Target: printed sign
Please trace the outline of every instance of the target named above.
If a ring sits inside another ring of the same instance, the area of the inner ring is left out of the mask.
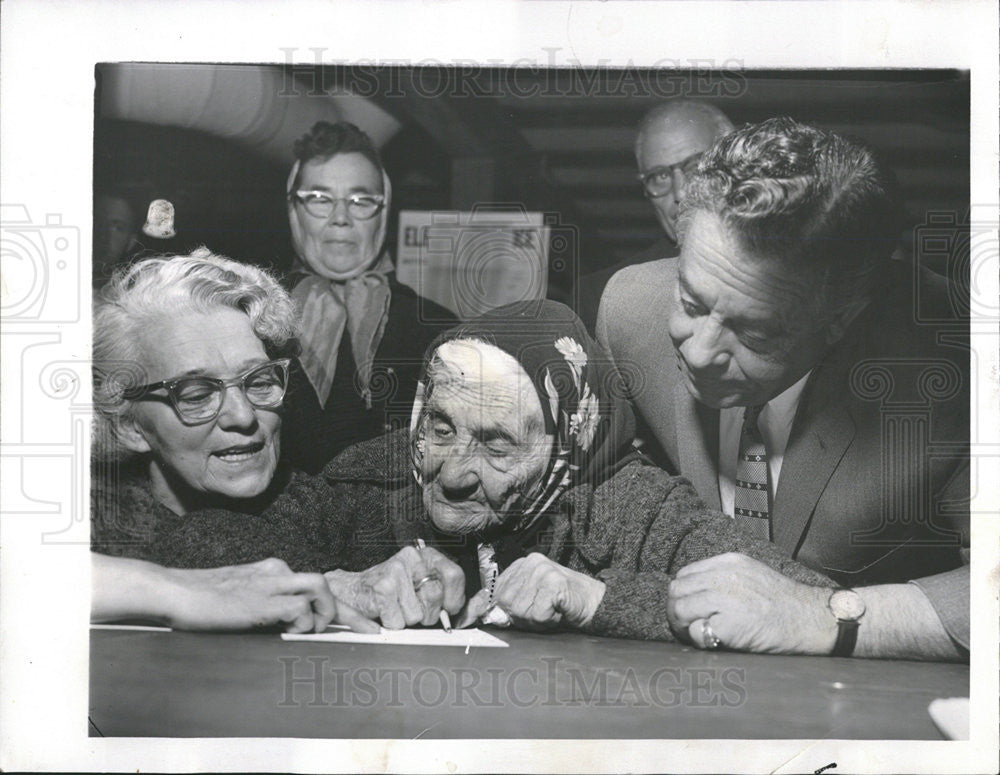
[[[465,321],[504,304],[545,297],[547,287],[549,228],[541,214],[515,207],[506,209],[474,210],[470,212],[444,211],[401,211],[396,259],[398,279],[422,296],[446,307]]]

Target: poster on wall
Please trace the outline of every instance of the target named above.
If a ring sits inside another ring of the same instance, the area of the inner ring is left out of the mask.
[[[397,251],[397,279],[420,295],[445,307],[466,321],[499,306],[519,301],[544,298],[547,290],[549,228],[542,213],[529,211],[516,207],[477,209],[467,212],[401,210]]]

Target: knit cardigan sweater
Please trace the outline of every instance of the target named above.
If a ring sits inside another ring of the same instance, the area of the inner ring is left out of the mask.
[[[398,550],[386,520],[360,527],[354,511],[338,507],[338,493],[321,477],[279,469],[271,488],[259,497],[240,504],[240,510],[205,508],[179,516],[155,500],[144,477],[126,467],[114,477],[92,477],[92,549],[101,553],[147,560],[169,567],[206,568],[255,562],[270,557],[282,558],[293,571],[317,571],[338,568],[361,571],[390,557]]]
[[[157,519],[145,559],[180,567],[204,567],[251,562],[275,555],[298,571],[361,570],[387,558],[418,537],[459,560],[475,549],[463,539],[444,536],[431,526],[411,471],[406,432],[399,431],[351,447],[327,465],[322,477],[293,474],[278,495],[265,506],[241,514],[212,508],[177,517],[154,505]],[[694,561],[727,552],[740,552],[759,560],[792,579],[812,585],[833,586],[831,580],[782,554],[773,544],[753,538],[722,513],[708,511],[688,481],[638,461],[630,463],[596,487],[584,483],[570,489],[549,514],[544,537],[537,545],[552,560],[605,582],[606,592],[587,630],[600,635],[641,639],[674,640],[666,615],[668,584],[677,570]]]
[[[677,570],[693,562],[730,551],[749,555],[794,580],[816,586],[833,586],[832,580],[782,554],[773,544],[752,537],[721,512],[708,511],[688,480],[635,460],[595,487],[585,483],[569,489],[548,516],[547,536],[538,543],[551,560],[605,582],[605,594],[587,629],[595,634],[634,639],[675,640],[667,620],[667,587]],[[456,557],[475,550],[465,539],[441,535],[430,523],[410,469],[407,436],[401,431],[350,448],[332,462],[323,473],[341,496],[341,507],[359,512],[359,524],[376,524],[387,511],[392,517],[392,532],[401,547],[419,537]]]

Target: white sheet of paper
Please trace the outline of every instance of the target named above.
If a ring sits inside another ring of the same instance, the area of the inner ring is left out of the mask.
[[[148,631],[170,632],[171,628],[167,627],[139,625],[117,624],[96,624],[92,623],[89,628],[94,629],[117,630]]]
[[[387,630],[383,628],[378,634],[366,634],[337,629],[315,634],[304,634],[282,633],[282,640],[331,642],[342,643],[364,643],[390,645],[472,647],[508,647],[507,643],[496,637],[477,628],[460,630],[456,629],[449,633],[441,629],[417,629]]]
[[[970,699],[966,697],[956,697],[952,698],[939,698],[934,700],[929,704],[928,711],[935,724],[942,733],[951,740],[968,740],[970,731]]]

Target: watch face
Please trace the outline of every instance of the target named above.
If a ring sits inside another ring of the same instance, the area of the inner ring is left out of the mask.
[[[865,604],[861,597],[857,593],[852,590],[838,590],[831,595],[829,602],[829,606],[835,617],[839,620],[855,621],[861,618],[865,612],[866,608]]]

